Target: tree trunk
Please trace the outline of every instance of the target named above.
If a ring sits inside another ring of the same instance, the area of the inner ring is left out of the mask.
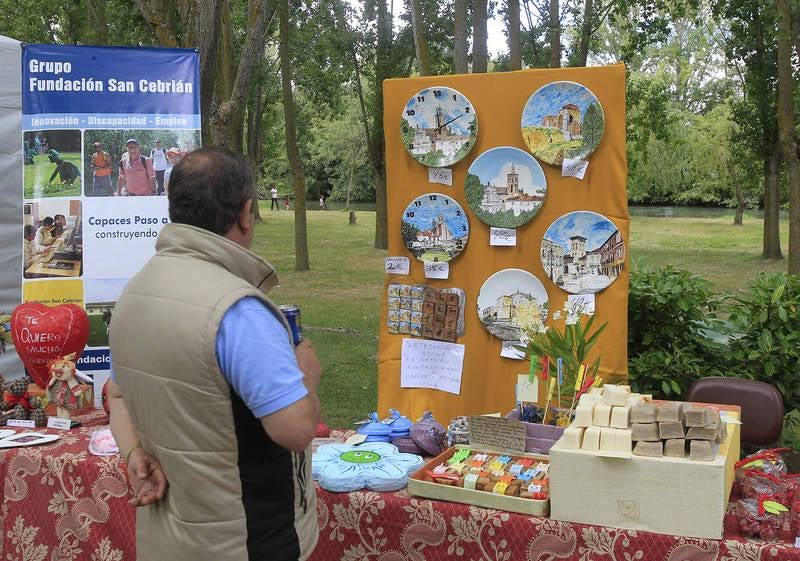
[[[778,175],[780,160],[779,149],[776,147],[764,162],[765,183],[764,188],[764,228],[762,257],[768,259],[783,259],[780,244],[779,217],[779,186]]]
[[[247,113],[247,152],[248,160],[253,169],[254,177],[258,183],[259,178],[259,164],[262,159],[262,141],[263,123],[262,125],[264,107],[263,100],[263,85],[260,80],[253,90]],[[262,218],[260,213],[258,193],[253,201],[253,207],[255,211],[255,218],[257,222],[261,222]]]
[[[789,0],[777,0],[779,16],[778,51],[778,128],[782,154],[787,166],[790,205],[789,211],[788,273],[793,274],[800,274],[800,162],[798,158],[794,132],[794,113],[793,100],[794,84],[792,72],[792,7]]]
[[[745,201],[742,187],[741,183],[738,179],[734,179],[735,183],[735,188],[737,200],[737,206],[733,224],[736,225],[743,225],[743,216],[745,208]]]
[[[428,50],[425,25],[420,3],[420,0],[409,0],[414,41],[418,69],[420,76],[426,76],[431,74],[430,60]]]
[[[108,26],[106,8],[106,0],[88,0],[87,7],[90,13],[89,21],[93,21],[93,28],[96,44],[103,45],[108,45],[110,41],[109,42]]]
[[[351,163],[349,178],[346,193],[346,209],[350,211],[350,199],[354,173],[355,168],[355,164]]]
[[[587,62],[593,26],[593,18],[594,14],[593,7],[593,0],[584,0],[584,8],[583,21],[581,27],[580,38],[575,60],[575,66],[585,67]]]
[[[522,68],[521,55],[520,18],[520,9],[519,0],[507,0],[508,20],[508,39],[510,59],[510,66],[511,70],[519,70]]]
[[[389,76],[389,63],[392,29],[391,17],[387,7],[386,0],[377,0],[377,39],[375,72],[373,88],[374,97],[372,120],[372,127],[368,149],[369,158],[372,165],[375,180],[376,202],[376,224],[374,244],[375,248],[382,249],[388,248],[387,201],[386,191],[383,120],[383,80]]]
[[[178,47],[178,15],[173,6],[165,0],[134,0],[144,20],[152,27],[157,42],[160,46],[169,47]]]
[[[472,0],[473,12],[473,42],[472,73],[483,73],[487,72],[488,66],[487,38],[487,0]]]
[[[282,97],[284,110],[286,150],[293,182],[295,199],[295,271],[301,271],[310,270],[307,237],[305,198],[305,179],[296,138],[296,114],[293,96],[291,62],[289,50],[289,17],[288,0],[279,0],[279,16],[280,20],[279,35],[279,54],[281,71]]]
[[[550,31],[550,48],[551,52],[550,65],[551,68],[559,68],[561,65],[561,49],[560,26],[559,0],[550,0],[550,19],[549,23]]]
[[[454,25],[454,68],[456,74],[463,74],[468,72],[467,53],[467,19],[466,15],[467,7],[467,0],[455,0]]]

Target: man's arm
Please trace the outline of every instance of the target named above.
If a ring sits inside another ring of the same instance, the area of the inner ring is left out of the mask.
[[[53,180],[59,172],[59,167],[57,164],[52,174],[49,179],[48,183],[52,183]]]
[[[147,159],[146,162],[145,169],[148,174],[151,186],[151,190],[154,195],[157,191],[157,182],[152,159]]]
[[[118,188],[117,195],[121,195],[123,189],[126,185],[126,180],[124,166],[121,161],[119,165],[118,184]]]

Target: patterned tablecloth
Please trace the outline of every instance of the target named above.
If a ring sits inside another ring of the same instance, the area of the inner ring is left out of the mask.
[[[403,491],[392,493],[357,492],[341,495],[318,490],[318,510],[321,532],[312,560],[375,561],[529,561],[579,560],[586,561],[776,561],[800,558],[800,551],[787,544],[750,541],[735,533],[729,517],[725,538],[721,542],[552,521],[547,519],[416,498]],[[1,561],[133,561],[135,557],[135,514],[127,504],[128,490],[125,467],[119,456],[97,457],[87,452],[90,435],[105,418],[98,414],[83,419],[84,427],[61,433],[62,439],[46,446],[0,450],[0,475],[3,479]]]

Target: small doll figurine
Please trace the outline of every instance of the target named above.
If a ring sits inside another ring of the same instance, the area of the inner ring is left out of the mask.
[[[86,389],[85,385],[79,383],[76,377],[75,353],[50,361],[48,367],[51,377],[47,386],[48,396],[51,402],[55,404],[58,418],[71,418],[71,411],[80,407],[80,398]]]

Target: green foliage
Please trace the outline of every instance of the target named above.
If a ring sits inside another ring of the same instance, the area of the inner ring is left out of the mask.
[[[593,103],[587,109],[583,119],[583,125],[582,129],[583,139],[583,151],[592,152],[598,146],[602,138],[605,126],[604,117],[602,110],[597,104]]]

